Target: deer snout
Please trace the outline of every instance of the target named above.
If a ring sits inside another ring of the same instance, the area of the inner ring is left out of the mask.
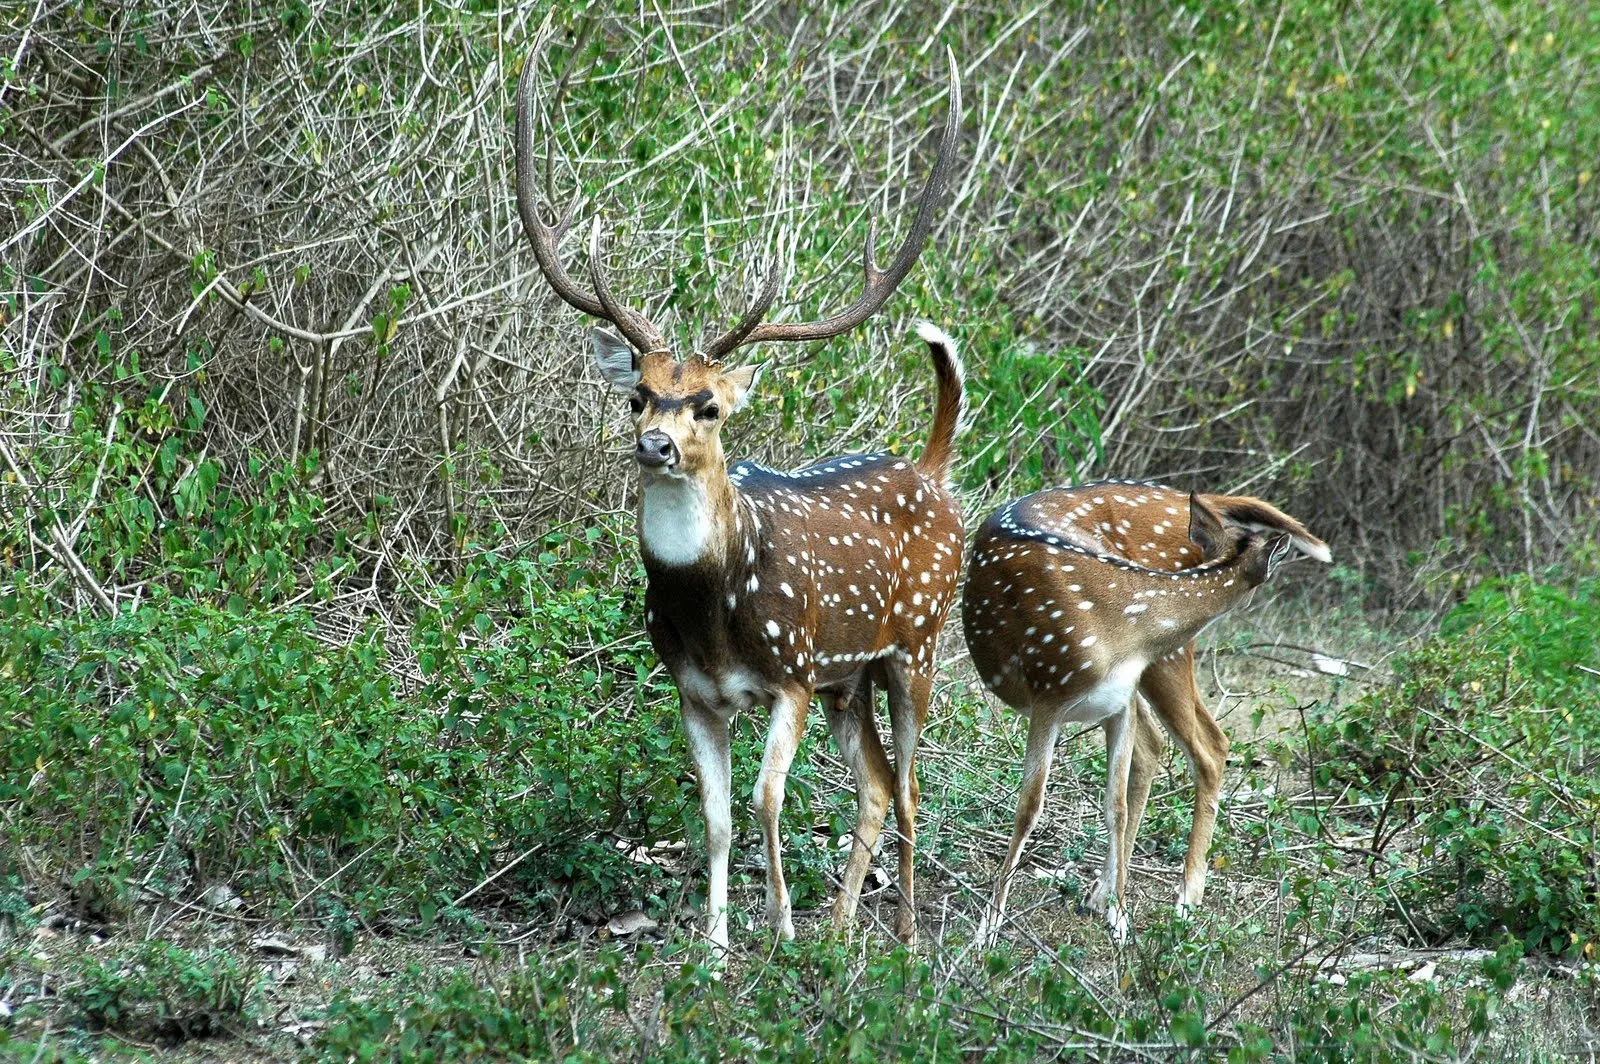
[[[678,457],[678,451],[671,437],[661,430],[651,430],[641,435],[636,445],[636,459],[641,467],[652,468],[663,468],[676,464]]]

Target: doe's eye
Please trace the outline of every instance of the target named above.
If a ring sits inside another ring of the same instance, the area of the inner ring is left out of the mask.
[[[641,397],[635,395],[629,399],[629,405],[634,415],[638,415],[642,413],[645,404]]]
[[[719,408],[713,403],[700,407],[696,412],[695,416],[697,420],[708,421],[712,421],[717,419],[719,415]]]

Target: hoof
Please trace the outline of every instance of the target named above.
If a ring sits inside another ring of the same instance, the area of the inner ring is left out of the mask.
[[[772,928],[778,938],[784,941],[794,941],[795,933],[792,917],[792,908],[786,893],[780,902],[769,896],[766,916],[768,925]]]
[[[1201,905],[1201,891],[1193,890],[1185,886],[1180,886],[1175,903],[1175,911],[1177,916],[1184,919],[1192,919]]]
[[[1108,907],[1106,914],[1107,925],[1113,944],[1119,947],[1126,945],[1130,930],[1130,923],[1125,910],[1119,905],[1113,904]]]

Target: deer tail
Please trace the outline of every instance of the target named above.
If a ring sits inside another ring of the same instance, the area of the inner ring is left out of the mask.
[[[947,480],[954,455],[954,441],[960,426],[965,406],[964,385],[964,367],[955,349],[954,341],[942,330],[930,323],[924,322],[917,326],[918,335],[928,345],[937,380],[937,394],[934,419],[927,446],[918,462],[918,469],[942,483]]]

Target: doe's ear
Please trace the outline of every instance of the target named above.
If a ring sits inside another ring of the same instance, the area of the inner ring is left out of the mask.
[[[595,363],[601,375],[616,391],[631,392],[641,379],[636,356],[630,344],[608,328],[597,326],[591,329],[591,338]]]
[[[1191,492],[1189,500],[1189,538],[1200,549],[1203,560],[1211,560],[1219,556],[1225,548],[1225,529],[1220,515],[1196,493]]]
[[[1289,555],[1293,537],[1287,534],[1282,534],[1275,537],[1269,544],[1267,557],[1266,578],[1270,580]]]
[[[723,372],[722,377],[731,385],[733,392],[733,411],[737,411],[744,406],[764,368],[764,363],[752,363]]]

